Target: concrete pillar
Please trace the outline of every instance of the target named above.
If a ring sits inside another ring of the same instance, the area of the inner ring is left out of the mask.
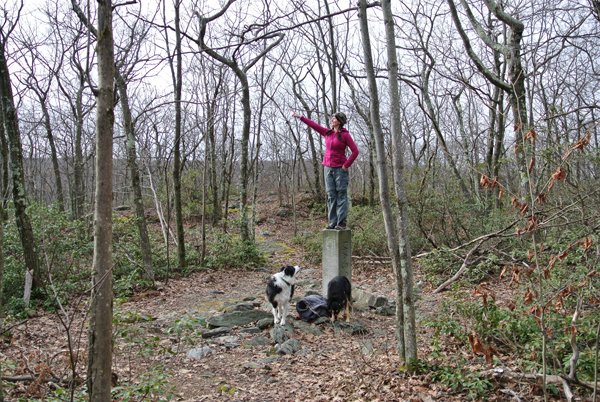
[[[330,280],[336,276],[346,276],[351,282],[351,259],[352,247],[351,240],[352,234],[351,230],[328,230],[326,229],[322,231],[323,235],[322,256],[323,296],[327,298],[327,286]]]

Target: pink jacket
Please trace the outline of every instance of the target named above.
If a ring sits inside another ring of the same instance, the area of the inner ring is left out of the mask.
[[[325,138],[326,149],[322,165],[330,167],[339,167],[344,166],[348,168],[350,167],[359,154],[359,151],[351,136],[346,128],[340,129],[341,142],[333,131],[334,130],[323,127],[312,121],[302,116],[300,120],[311,128],[315,130]],[[346,158],[346,147],[350,147],[351,153],[350,158]]]

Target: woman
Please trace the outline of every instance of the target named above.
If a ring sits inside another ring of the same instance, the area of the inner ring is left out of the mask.
[[[323,161],[325,177],[326,189],[328,196],[328,214],[329,224],[325,227],[328,229],[345,230],[348,212],[348,206],[347,191],[349,179],[349,175],[348,170],[357,157],[359,153],[358,149],[347,129],[343,127],[347,121],[345,114],[340,112],[334,114],[331,118],[331,129],[325,128],[310,120],[293,112],[293,117],[298,118],[304,123],[325,137],[326,150]],[[346,158],[346,150],[347,146],[351,151],[350,158]]]

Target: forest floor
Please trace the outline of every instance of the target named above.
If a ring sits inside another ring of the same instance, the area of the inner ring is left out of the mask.
[[[268,329],[260,330],[253,324],[243,327],[234,327],[226,336],[204,339],[199,334],[206,318],[222,314],[240,303],[253,303],[257,309],[270,311],[264,296],[266,280],[284,265],[300,265],[302,269],[299,275],[295,295],[302,298],[309,289],[321,290],[321,267],[308,262],[305,253],[291,244],[294,230],[292,217],[278,217],[279,202],[266,200],[259,207],[263,221],[256,230],[261,247],[269,253],[268,263],[260,269],[206,270],[170,280],[155,291],[145,292],[115,304],[115,344],[113,378],[120,396],[114,400],[131,401],[145,400],[206,401],[459,401],[477,400],[508,401],[540,401],[541,397],[526,385],[498,384],[483,397],[471,396],[435,382],[426,373],[411,375],[405,373],[398,356],[395,338],[395,317],[378,315],[373,309],[354,309],[350,320],[361,325],[366,330],[353,336],[328,323],[307,331],[292,322],[293,332],[290,337],[299,341],[300,347],[296,354],[278,355]],[[18,362],[4,369],[4,376],[32,376],[39,381],[5,381],[5,400],[49,400],[57,377],[67,378],[70,361],[67,332],[56,315],[41,310],[35,312],[27,321],[11,330],[10,345],[2,347],[3,360]],[[354,285],[394,301],[394,280],[391,265],[353,262],[352,280]],[[438,313],[445,293],[434,295],[426,283],[417,299],[417,336],[419,357],[426,360],[432,355],[431,336],[433,330],[424,325],[428,317]],[[77,378],[84,378],[87,329],[86,300],[65,309],[69,315],[73,349],[77,354]],[[488,370],[496,366],[486,365],[484,357],[459,351],[454,342],[440,342],[438,352],[446,356],[461,355],[474,372]],[[195,359],[187,356],[190,349],[211,350],[206,356]],[[314,235],[318,236],[326,221],[315,221]],[[422,278],[416,264],[415,283]],[[509,366],[511,356],[499,358]],[[301,210],[298,220],[309,217]],[[294,303],[289,315],[297,316]],[[70,400],[64,396],[56,400]]]

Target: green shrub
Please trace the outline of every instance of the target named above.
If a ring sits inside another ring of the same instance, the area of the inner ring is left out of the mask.
[[[223,269],[223,268],[258,267],[266,264],[266,259],[259,249],[256,243],[250,241],[246,242],[241,240],[239,236],[231,234],[225,234],[216,232],[211,240],[207,245],[207,255],[205,261],[205,267]]]

